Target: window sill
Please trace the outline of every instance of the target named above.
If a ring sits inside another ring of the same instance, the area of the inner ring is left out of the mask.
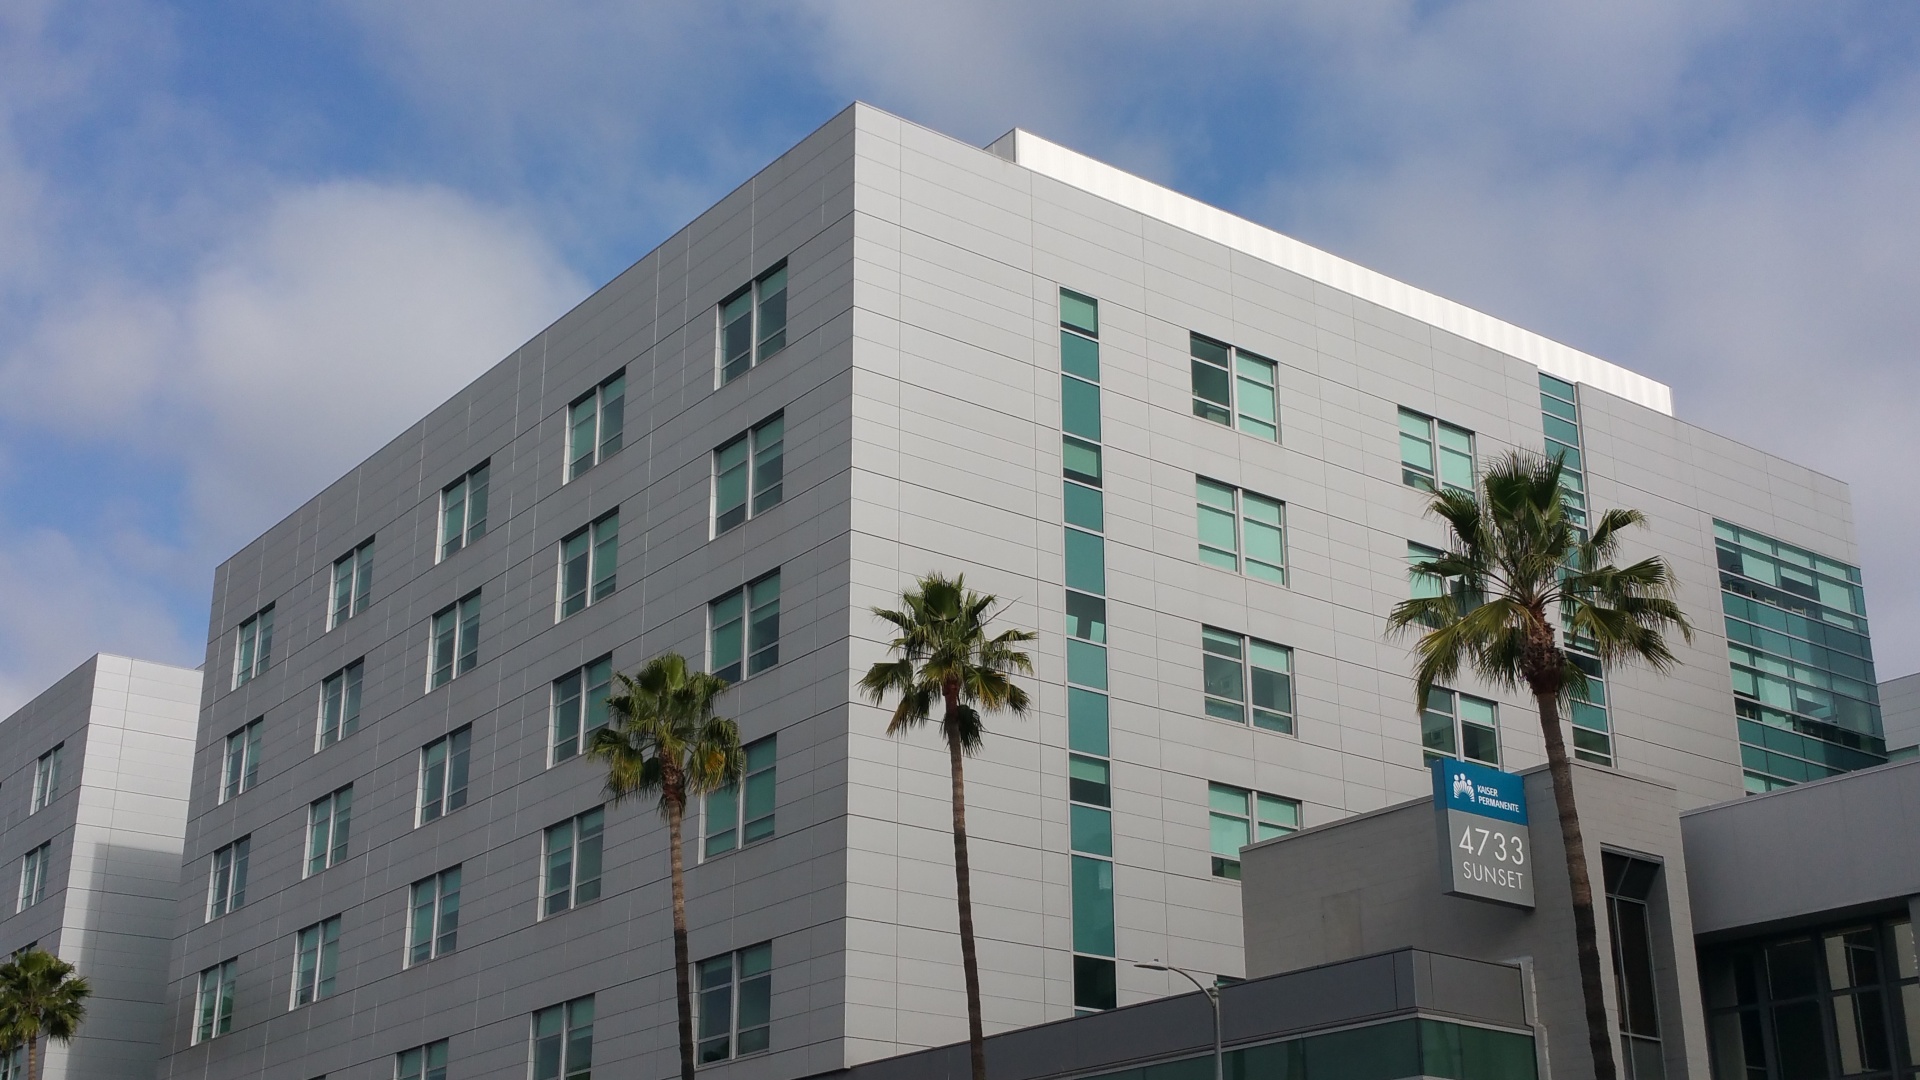
[[[779,834],[777,832],[712,855],[702,855],[695,867],[704,866],[722,860],[746,850],[762,846],[777,838]]]
[[[1229,720],[1203,712],[1199,717],[1216,723],[1231,724],[1239,728],[1258,733],[1263,733],[1279,737],[1298,740],[1297,728],[1292,731],[1282,731],[1245,721],[1237,721]]]

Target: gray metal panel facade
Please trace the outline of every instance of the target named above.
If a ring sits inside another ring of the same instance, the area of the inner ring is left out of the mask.
[[[1240,885],[1210,875],[1208,781],[1298,798],[1311,825],[1418,796],[1426,787],[1405,647],[1380,640],[1385,612],[1406,594],[1406,542],[1440,542],[1419,493],[1400,484],[1395,410],[1409,406],[1476,431],[1481,455],[1542,442],[1535,368],[862,105],[849,109],[219,568],[170,998],[168,1076],[389,1076],[395,1051],[449,1037],[460,1076],[525,1076],[532,1010],[594,992],[596,1057],[608,1067],[662,1071],[674,1055],[664,827],[644,805],[609,811],[603,898],[546,921],[535,915],[542,829],[601,802],[591,765],[546,766],[551,680],[608,651],[623,671],[668,648],[704,658],[707,601],[777,566],[783,569],[781,664],[741,684],[724,704],[750,739],[779,732],[777,837],[689,870],[694,956],[774,942],[772,1053],[715,1068],[745,1078],[800,1076],[964,1037],[944,752],[931,736],[887,739],[883,712],[854,701],[853,682],[884,650],[870,609],[934,568],[1007,599],[1006,624],[1038,628],[1032,716],[989,719],[995,734],[967,774],[986,1017],[990,1031],[1067,1017],[1072,1009],[1062,570],[1057,289],[1066,285],[1101,302],[1118,954],[1241,975]],[[1583,386],[1582,407],[1594,503],[1645,508],[1655,527],[1628,547],[1673,558],[1701,632],[1673,676],[1610,671],[1617,761],[1699,805],[1739,794],[1740,774],[1710,529],[1716,515],[1851,561],[1854,553],[1844,485]],[[1292,646],[1297,737],[1205,719],[1200,695],[1202,622]],[[1193,478],[1199,473],[1287,501],[1290,579],[1285,589],[1197,564]],[[1268,443],[1193,417],[1186,351],[1195,330],[1278,360],[1282,438]],[[787,416],[785,502],[734,531],[709,540],[713,448],[781,408]],[[790,345],[763,366],[716,389],[716,303],[782,258],[790,259]],[[622,511],[620,587],[609,599],[555,623],[558,541],[616,504]],[[628,374],[627,446],[579,479],[563,484],[566,405],[623,365]],[[457,863],[465,873],[459,950],[410,970],[401,963],[408,884]],[[413,827],[420,747],[469,722],[474,730],[471,803],[440,821]],[[493,464],[492,528],[478,545],[435,563],[437,492],[485,458]],[[477,587],[484,597],[478,668],[424,693],[431,614]],[[338,913],[344,922],[338,993],[290,1010],[294,932]],[[350,781],[356,790],[354,835],[345,864],[302,879],[307,803]],[[316,753],[314,728],[320,680],[360,656],[367,666],[361,730]],[[372,606],[330,632],[324,614],[331,562],[371,535],[377,539]],[[237,957],[240,989],[233,1034],[190,1046],[196,973]],[[248,904],[208,923],[203,902],[210,853],[242,834],[254,837]],[[220,740],[258,716],[267,728],[260,786],[219,804]],[[235,627],[269,601],[277,605],[275,661],[263,677],[231,690]],[[1515,768],[1543,759],[1529,702],[1499,696],[1504,757]],[[1120,966],[1122,1004],[1173,992],[1169,977]]]

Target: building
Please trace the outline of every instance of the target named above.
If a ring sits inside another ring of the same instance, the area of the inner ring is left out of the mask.
[[[1888,749],[1913,753],[1920,744],[1920,673],[1916,673],[1879,683],[1878,691],[1884,714],[1885,742]]]
[[[92,985],[87,1022],[71,1045],[46,1048],[45,1080],[114,1080],[150,1074],[163,1042],[166,978],[188,805],[188,777],[201,700],[200,672],[102,653],[93,657],[0,723],[0,856],[14,872],[3,879],[9,892],[0,911],[0,949],[9,955],[36,946],[76,966]],[[0,1065],[0,1075],[24,1075],[24,1054]]]
[[[1659,383],[1331,256],[1020,131],[982,150],[856,104],[219,567],[214,591],[162,1076],[416,1076],[444,1057],[469,1076],[568,1076],[587,1047],[601,1066],[664,1072],[675,1055],[664,829],[650,806],[608,804],[580,739],[603,719],[608,676],[671,649],[737,681],[724,703],[751,745],[744,789],[705,805],[690,826],[688,885],[703,1057],[727,1077],[796,1078],[953,1041],[965,1032],[951,877],[946,754],[931,738],[891,739],[853,684],[884,649],[871,609],[935,568],[1006,599],[1005,624],[1038,628],[1032,715],[989,718],[994,735],[967,775],[987,1027],[1003,1031],[1162,997],[1184,985],[1125,962],[1147,956],[1226,977],[1243,976],[1239,852],[1243,843],[1378,810],[1426,792],[1428,756],[1457,754],[1522,770],[1543,760],[1530,702],[1465,684],[1414,707],[1405,646],[1381,640],[1386,611],[1409,593],[1408,558],[1444,541],[1424,499],[1508,447],[1563,454],[1583,505],[1641,507],[1654,523],[1635,543],[1672,559],[1700,633],[1670,677],[1592,668],[1601,691],[1572,717],[1582,760],[1660,786],[1682,810],[1882,760],[1848,492],[1842,483],[1681,422]],[[250,857],[244,903],[219,885],[242,844]]]

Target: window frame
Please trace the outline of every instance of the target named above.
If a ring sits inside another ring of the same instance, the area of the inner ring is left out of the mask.
[[[223,743],[222,770],[219,804],[224,804],[257,787],[261,762],[264,725],[264,715],[254,719],[226,736]]]
[[[1201,564],[1284,587],[1288,584],[1286,505],[1283,501],[1202,475],[1195,474],[1196,531]],[[1251,537],[1254,529],[1271,531],[1277,538],[1279,563],[1253,555]],[[1208,540],[1206,524],[1210,514],[1226,517],[1232,533],[1230,550]],[[1247,512],[1249,501],[1256,501],[1264,515],[1271,508],[1273,520],[1251,517]],[[1208,488],[1227,499],[1226,506],[1208,499]],[[1261,567],[1265,572],[1252,571],[1253,566]]]
[[[415,810],[415,828],[421,827],[444,817],[467,805],[470,781],[472,726],[469,722],[426,744],[419,750]],[[432,760],[435,748],[444,748],[442,759],[437,763]],[[438,795],[429,797],[437,775],[439,790]],[[428,812],[430,805],[435,807],[430,817]]]
[[[715,355],[716,388],[725,386],[783,351],[788,344],[790,275],[788,258],[783,257],[748,283],[730,292],[715,305],[716,346]],[[746,325],[745,351],[735,351],[731,346],[729,331],[744,318]],[[728,308],[743,298],[748,301],[740,315],[729,319]]]
[[[1212,861],[1212,877],[1240,881],[1241,867],[1238,851],[1249,845],[1296,832],[1302,828],[1302,802],[1298,799],[1214,781],[1208,781],[1209,849]],[[1218,848],[1220,822],[1237,822],[1246,839],[1230,858]],[[1265,815],[1270,803],[1291,820],[1270,819]],[[1228,800],[1236,797],[1241,801],[1237,811],[1225,805]]]
[[[605,808],[603,804],[543,829],[539,884],[538,913],[541,921],[558,916],[599,899],[603,893]],[[556,830],[566,829],[566,871],[568,879],[563,889],[555,890],[554,883],[558,849],[555,844]],[[589,861],[584,854],[590,850],[593,875],[590,879],[582,877],[581,867]],[[591,895],[583,897],[579,894],[590,888]],[[556,906],[555,900],[562,897],[565,902]],[[584,835],[590,824],[592,836]]]
[[[412,883],[409,890],[409,902],[402,967],[409,968],[438,959],[457,949],[457,944],[463,864],[456,864]],[[423,886],[432,888],[423,908]],[[422,938],[423,914],[425,934]]]
[[[332,996],[337,987],[340,936],[342,917],[338,914],[297,930],[294,936],[294,964],[289,999],[289,1011],[310,1005]],[[307,966],[309,952],[312,957],[312,967]]]
[[[595,1016],[595,996],[589,994],[537,1010],[530,1015],[529,1070],[531,1080],[586,1080],[592,1067],[592,1045]],[[551,1039],[553,1071],[544,1071],[541,1057],[543,1041]],[[558,1023],[550,1034],[542,1034],[542,1019],[553,1017]],[[575,1055],[581,1051],[586,1060],[576,1062]],[[578,1021],[578,1014],[585,1011],[584,1023]]]
[[[315,753],[320,752],[358,731],[364,692],[365,657],[360,657],[324,678],[321,683],[316,726]],[[329,713],[335,704],[332,688],[337,685],[339,689],[338,700],[338,715],[330,718]]]
[[[584,755],[590,736],[611,721],[606,703],[611,696],[614,671],[610,652],[576,668],[552,682],[548,728],[547,767],[551,768],[565,761]],[[570,722],[573,728],[572,735],[562,739],[562,722]],[[604,667],[604,681],[589,682],[596,675],[601,674]],[[570,709],[576,711],[570,721],[565,721]],[[598,721],[592,722],[597,711]]]
[[[52,846],[51,841],[46,841],[28,851],[22,858],[16,909],[16,914],[45,901],[48,887]]]
[[[64,740],[36,758],[30,804],[30,815],[47,808],[59,797],[64,755]]]
[[[449,1066],[449,1039],[445,1038],[401,1051],[394,1055],[394,1080],[446,1080]]]
[[[696,1019],[696,1066],[754,1056],[770,1052],[773,956],[772,939],[705,959],[694,964],[697,981],[695,999],[698,1005]],[[750,994],[766,1012],[758,1023],[746,1028],[740,1023]],[[725,996],[726,1031],[710,1033],[709,1022],[722,994]],[[726,967],[726,982],[708,985],[709,973],[717,973],[721,966]],[[760,1043],[750,1049],[741,1049],[744,1036],[752,1033]],[[718,1044],[719,1053],[709,1053]]]
[[[563,456],[563,473],[565,482],[570,483],[615,454],[624,447],[626,370],[624,366],[605,378],[591,389],[570,401],[563,415],[565,434],[565,452]],[[590,450],[582,454],[579,444],[582,431],[589,429]],[[591,405],[590,415],[583,416],[581,408]]]
[[[1281,443],[1282,430],[1278,389],[1278,361],[1206,335],[1190,331],[1190,392],[1193,416],[1277,444]],[[1271,401],[1271,417],[1257,415],[1248,408],[1246,399],[1254,388],[1262,388]],[[1201,394],[1203,370],[1211,378],[1224,378],[1226,401]],[[1211,355],[1212,350],[1219,350],[1225,357],[1224,363]],[[1262,372],[1267,376],[1264,382],[1256,375]],[[1202,344],[1208,347],[1206,356],[1202,352]]]
[[[309,803],[303,879],[313,877],[345,861],[350,837],[354,785],[350,782]],[[320,817],[323,803],[325,818]],[[324,819],[324,837],[321,827]]]
[[[232,1033],[237,979],[237,956],[199,971],[196,995],[195,1020],[190,1045],[197,1045]]]
[[[370,594],[374,556],[375,537],[369,537],[333,562],[330,578],[331,586],[328,596],[326,630],[330,631],[362,612],[371,603]]]
[[[484,460],[441,489],[438,512],[434,563],[439,564],[486,536],[491,459]],[[457,495],[459,520],[458,527],[454,528],[452,517],[455,505],[452,501]]]
[[[776,806],[778,755],[777,733],[746,743],[742,748],[745,766],[741,779],[706,795],[703,801],[701,860],[711,859],[767,841],[777,835]],[[748,816],[756,806],[756,797],[764,799],[765,812]],[[716,845],[716,839],[725,836],[724,845]],[[727,810],[724,817],[718,812],[723,806]]]
[[[563,621],[612,595],[617,589],[620,508],[617,506],[563,537],[558,546],[558,571],[556,583],[555,623]],[[572,578],[577,569],[579,577],[578,589],[573,588]],[[570,550],[577,540],[580,546],[577,556]]]
[[[437,611],[429,619],[429,648],[426,693],[449,683],[478,666],[479,633],[482,590],[476,589]],[[443,618],[448,619],[443,630]]]
[[[1401,406],[1397,411],[1402,485],[1429,493],[1445,490],[1473,495],[1477,471],[1477,444],[1475,432],[1420,411]],[[1409,460],[1407,455],[1409,439],[1419,442],[1425,449],[1429,464],[1424,466]],[[1457,467],[1462,456],[1465,460],[1465,484],[1448,479],[1450,463]],[[1447,444],[1451,436],[1455,441],[1464,440],[1465,449]],[[1410,426],[1424,426],[1424,435],[1411,431]]]
[[[732,684],[745,681],[779,664],[781,584],[782,568],[777,567],[708,602],[708,665],[714,674]],[[739,655],[727,663],[722,663],[721,634],[731,627],[737,627],[738,643],[732,647]],[[771,594],[762,594],[756,603],[756,591],[771,585]],[[729,606],[737,603],[738,613]],[[767,637],[769,620],[771,637]]]
[[[234,666],[231,688],[236,689],[264,675],[272,661],[272,643],[275,603],[269,603],[239,624],[235,632]]]
[[[784,462],[785,420],[784,409],[764,419],[715,448],[711,457],[710,538],[718,538],[784,502]],[[722,508],[721,502],[730,477],[737,472],[741,474],[741,491],[739,504]],[[739,462],[728,463],[725,456],[738,446],[742,451]],[[727,518],[737,511],[737,518]]]
[[[1423,765],[1439,758],[1469,761],[1499,769],[1504,755],[1497,701],[1465,693],[1442,685],[1430,688],[1427,700],[1420,705],[1420,741]],[[1494,758],[1468,756],[1469,728],[1492,739]],[[1453,750],[1444,752],[1430,743],[1429,738],[1438,729],[1433,718],[1445,718]],[[1484,706],[1491,723],[1469,720],[1463,703],[1471,703],[1474,710]],[[1436,708],[1436,700],[1445,697],[1446,709]]]
[[[238,838],[215,850],[210,857],[208,894],[204,922],[210,922],[244,906],[250,847],[251,833]]]
[[[1291,737],[1297,736],[1298,722],[1297,696],[1294,692],[1294,652],[1293,647],[1203,623],[1201,637],[1203,716]],[[1237,667],[1236,698],[1229,698],[1214,683],[1222,666],[1231,663]],[[1261,653],[1277,656],[1285,669],[1255,663],[1255,655]],[[1267,683],[1267,702],[1261,701],[1263,682]],[[1284,695],[1284,702],[1273,694],[1276,686]],[[1231,644],[1235,651],[1231,656],[1222,650]],[[1225,715],[1230,708],[1236,715]]]

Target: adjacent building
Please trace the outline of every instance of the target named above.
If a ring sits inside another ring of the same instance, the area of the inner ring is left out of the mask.
[[[1668,676],[1588,662],[1596,690],[1572,712],[1573,744],[1600,781],[1656,785],[1679,811],[1879,762],[1884,753],[1846,485],[1678,420],[1662,384],[1325,253],[1018,130],[982,150],[856,104],[218,568],[169,982],[163,1077],[569,1077],[600,1068],[663,1074],[675,1057],[665,828],[650,805],[610,803],[582,744],[605,719],[611,675],[672,649],[735,682],[722,703],[747,742],[748,776],[692,815],[686,856],[701,1060],[719,1077],[799,1078],[956,1040],[964,1034],[944,751],[931,737],[892,738],[854,683],[885,651],[872,611],[931,569],[958,573],[1005,602],[1001,623],[1038,629],[1030,715],[996,717],[967,785],[986,1022],[998,1032],[1160,998],[1185,984],[1128,962],[1149,957],[1223,978],[1242,977],[1241,847],[1423,796],[1434,756],[1525,770],[1544,758],[1531,703],[1470,680],[1414,702],[1406,643],[1382,639],[1386,612],[1413,589],[1408,560],[1446,541],[1425,502],[1508,449],[1559,454],[1576,511],[1637,506],[1652,522],[1628,547],[1668,557],[1699,632]]]
[[[150,1074],[164,1040],[168,960],[188,809],[189,777],[201,698],[200,672],[102,653],[93,657],[0,723],[0,854],[5,901],[0,908],[0,951],[11,954],[36,946],[74,965],[92,984],[87,1021],[72,1044],[45,1048],[45,1080],[114,1080]],[[24,1076],[24,1052],[0,1063],[0,1076]]]

